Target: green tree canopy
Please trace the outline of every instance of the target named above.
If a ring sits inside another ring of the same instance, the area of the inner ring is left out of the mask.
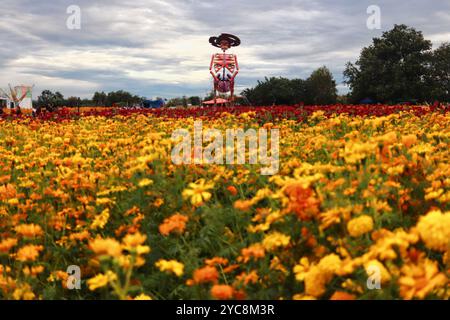
[[[291,80],[283,77],[276,78],[275,76],[270,78],[267,78],[263,81],[258,81],[257,85],[253,88],[246,89],[241,93],[254,105],[272,105],[295,104],[304,101],[305,97],[305,81],[300,79]]]
[[[362,49],[359,59],[354,64],[349,62],[344,72],[346,83],[350,86],[352,100],[356,102],[364,98],[371,98],[380,102],[395,102],[401,100],[427,100],[430,96],[430,89],[427,83],[432,45],[430,41],[424,39],[422,32],[416,30],[405,25],[395,25],[393,29],[384,33],[380,38],[374,38],[372,45]]]
[[[314,71],[311,75],[306,81],[307,102],[308,104],[319,105],[335,104],[337,99],[337,93],[336,82],[334,79],[332,74],[328,68],[324,66]]]
[[[438,48],[433,52],[431,64],[430,80],[429,82],[432,88],[431,94],[434,99],[442,101],[450,102],[450,43],[444,43]]]
[[[38,98],[37,101],[37,106],[40,107],[45,107],[49,109],[50,110],[54,110],[55,108],[63,105],[65,101],[64,100],[64,96],[59,92],[58,91],[54,93],[52,91],[48,90],[44,90]]]

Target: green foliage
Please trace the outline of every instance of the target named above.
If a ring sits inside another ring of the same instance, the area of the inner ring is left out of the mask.
[[[281,77],[277,78],[275,77],[267,78],[263,81],[258,81],[256,87],[244,90],[242,94],[252,105],[291,105],[300,103],[322,105],[336,103],[337,95],[336,83],[331,73],[328,68],[324,66],[314,71],[307,80],[299,79],[289,79]]]
[[[308,96],[307,100],[308,104],[321,105],[333,104],[336,103],[337,97],[337,92],[336,83],[329,69],[324,66],[314,71],[311,75],[306,81],[306,91]]]
[[[344,76],[352,91],[351,100],[356,103],[365,98],[370,98],[383,103],[393,103],[405,101],[432,101],[436,99],[448,99],[450,54],[449,45],[444,45],[433,52],[431,41],[425,39],[422,33],[405,25],[396,25],[393,29],[384,33],[380,38],[374,38],[371,45],[362,49],[359,59],[354,64],[349,62],[344,72]]]
[[[432,97],[440,101],[450,101],[450,43],[443,43],[440,47],[436,49],[433,53],[431,64],[431,71],[429,80],[432,88]]]

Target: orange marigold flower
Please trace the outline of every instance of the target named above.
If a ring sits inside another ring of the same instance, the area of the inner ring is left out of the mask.
[[[224,300],[230,299],[232,298],[234,293],[234,289],[231,286],[227,285],[214,285],[211,289],[211,294],[215,299]]]
[[[89,247],[96,255],[101,256],[105,256],[103,255],[114,257],[118,257],[122,254],[122,249],[120,244],[117,240],[110,238],[103,239],[101,238],[97,238],[95,239],[90,241],[89,243]]]
[[[227,189],[230,193],[231,195],[236,196],[238,193],[238,191],[236,187],[232,186],[228,186]]]
[[[39,255],[40,251],[44,250],[43,249],[43,246],[39,245],[26,245],[18,250],[16,257],[16,260],[23,262],[28,261],[35,261]]]
[[[336,291],[330,298],[330,300],[355,300],[356,298],[356,296],[352,294],[346,292],[340,291]]]
[[[84,231],[76,233],[72,233],[69,237],[70,240],[75,241],[82,241],[88,239],[90,235],[89,231],[85,230]]]
[[[241,262],[247,263],[252,257],[256,260],[264,257],[265,255],[265,250],[261,243],[257,243],[241,250],[241,255],[238,259],[239,262],[243,261]]]
[[[223,258],[219,257],[215,257],[211,259],[206,259],[205,262],[206,265],[211,266],[219,265],[226,266],[228,263],[229,262],[228,259]]]
[[[211,282],[212,283],[217,283],[219,277],[219,273],[215,267],[207,266],[202,268],[201,268],[194,271],[193,278],[194,283],[198,284]]]
[[[21,224],[23,225],[16,226],[15,229],[16,233],[17,233],[27,238],[32,238],[39,237],[43,235],[43,231],[41,227],[39,225],[33,224]]]
[[[314,197],[314,191],[310,188],[304,188],[301,183],[295,183],[285,186],[284,193],[288,196],[289,200],[288,211],[296,214],[300,220],[310,220],[319,213],[319,207],[320,201]]]
[[[234,204],[234,208],[241,211],[248,211],[253,204],[253,201],[249,200],[236,200]]]
[[[177,214],[174,215],[164,220],[164,222],[159,226],[159,230],[162,235],[167,236],[171,233],[174,232],[179,233],[179,234],[183,233],[186,227],[186,224],[188,220],[188,217],[177,213]]]
[[[250,284],[255,284],[258,282],[259,278],[259,277],[256,270],[254,270],[249,273],[244,272],[242,273],[238,276],[236,278],[237,281],[246,285]]]
[[[3,240],[0,243],[0,253],[8,253],[11,249],[13,247],[17,245],[18,239],[8,238]]]
[[[229,266],[224,268],[223,271],[225,274],[230,273],[240,268],[240,265],[238,264],[231,264],[233,265],[229,265]]]
[[[124,237],[122,241],[125,247],[128,248],[133,248],[143,244],[147,238],[147,236],[142,234],[138,232],[134,234],[129,234]]]

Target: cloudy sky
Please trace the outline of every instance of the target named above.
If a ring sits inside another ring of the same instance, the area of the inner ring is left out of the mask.
[[[450,41],[450,0],[358,0],[151,0],[125,1],[121,0],[39,0],[0,0],[0,88],[9,84],[36,84],[34,96],[44,89],[59,90],[66,96],[90,97],[97,90],[109,91],[123,89],[147,97],[162,96],[167,98],[184,95],[204,95],[212,87],[208,71],[211,54],[217,50],[208,43],[209,36],[224,32],[237,34],[241,39],[243,45],[232,50],[238,55],[241,71],[237,81],[238,91],[255,84],[266,76],[307,77],[313,69],[325,65],[331,69],[339,85],[340,92],[345,92],[342,76],[345,63],[356,59],[362,47],[370,44],[372,38],[391,28],[396,23],[403,23],[423,31],[425,36],[436,46],[445,41]],[[367,9],[369,5],[378,5],[381,10],[381,30],[369,30],[365,24],[368,18]],[[67,7],[77,5],[81,10],[81,30],[67,29]]]

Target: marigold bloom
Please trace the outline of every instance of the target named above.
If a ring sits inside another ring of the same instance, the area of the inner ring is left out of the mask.
[[[444,252],[450,249],[450,212],[443,213],[438,210],[434,210],[429,212],[426,216],[421,217],[417,225],[417,229],[421,238],[427,247],[433,250]]]
[[[153,299],[149,296],[144,294],[141,294],[137,296],[133,299],[136,300],[151,300]]]
[[[351,300],[355,300],[356,298],[357,297],[353,294],[348,293],[343,291],[337,291],[331,296],[330,300],[347,300],[345,301]]]
[[[34,300],[36,297],[32,290],[31,286],[28,284],[20,284],[14,291],[12,295],[13,299],[16,300]]]
[[[401,141],[404,146],[405,144],[405,147],[409,148],[413,145],[417,143],[417,136],[415,134],[412,134],[403,136],[402,137]]]
[[[232,186],[228,186],[227,189],[230,193],[231,195],[236,196],[238,193],[238,189],[237,191],[236,187]]]
[[[405,264],[401,269],[401,276],[398,281],[400,288],[400,295],[405,299],[409,300],[415,298],[424,299],[425,297],[436,289],[445,287],[448,283],[448,279],[446,275],[439,272],[439,270],[437,262],[426,259],[417,264]]]
[[[305,188],[302,183],[292,183],[287,185],[284,189],[284,193],[288,196],[289,200],[289,204],[287,210],[296,214],[300,220],[309,220],[319,213],[319,207],[320,203],[319,200],[314,197],[314,191],[310,188]]]
[[[213,195],[207,191],[214,188],[214,183],[206,183],[205,179],[200,179],[194,183],[189,183],[188,188],[183,191],[182,195],[184,199],[190,199],[192,205],[197,207],[202,205],[210,199]]]
[[[122,248],[120,244],[117,240],[110,238],[103,239],[101,238],[97,238],[95,239],[90,241],[89,244],[89,248],[98,256],[104,256],[119,257],[122,253]]]
[[[177,213],[177,214],[174,215],[164,220],[164,222],[159,226],[159,230],[162,235],[167,236],[171,233],[174,232],[179,233],[179,234],[183,233],[186,227],[186,224],[188,220],[188,217]]]
[[[122,240],[123,243],[125,248],[130,249],[128,248],[133,248],[143,244],[146,241],[147,237],[146,235],[142,235],[142,234],[138,232],[134,234],[129,234],[125,236]]]
[[[211,282],[212,283],[217,283],[219,277],[219,273],[215,267],[207,266],[202,268],[201,268],[194,271],[193,278],[194,283],[198,284]]]
[[[91,225],[91,229],[95,230],[98,229],[103,229],[108,222],[108,221],[110,217],[110,213],[109,209],[104,209],[100,214],[95,216],[94,220]]]
[[[16,233],[17,233],[27,238],[32,238],[39,237],[43,235],[43,231],[41,227],[39,225],[33,224],[21,224],[23,225],[16,226],[15,229]]]
[[[349,233],[352,237],[359,237],[373,230],[374,224],[373,219],[371,216],[363,215],[361,216],[353,219],[349,221],[347,225],[347,229]]]
[[[304,257],[300,260],[300,264],[294,267],[294,271],[297,281],[304,281],[305,285],[305,292],[306,294],[317,298],[321,296],[325,293],[327,284],[331,281],[336,272],[341,268],[342,262],[340,258],[335,254],[330,254],[321,259],[319,263],[317,264],[310,265],[308,258]]]
[[[277,232],[273,232],[265,237],[262,244],[264,248],[268,251],[272,251],[280,247],[285,247],[289,244],[290,240],[290,236]]]
[[[373,273],[373,270],[378,270],[381,277],[381,283],[385,283],[391,280],[391,276],[389,272],[386,268],[380,261],[376,260],[371,260],[365,264],[364,267],[366,271],[366,272],[370,277]]]
[[[232,287],[228,285],[214,285],[211,289],[211,295],[216,299],[223,300],[227,300],[233,298],[234,291],[233,287]]]
[[[153,180],[146,178],[145,178],[140,181],[139,180],[138,186],[142,188],[149,186],[153,184]]]
[[[178,276],[179,277],[183,275],[184,271],[184,264],[181,263],[175,260],[163,260],[161,259],[155,263],[155,266],[162,272],[171,272]]]
[[[256,270],[254,270],[249,273],[244,272],[242,273],[238,276],[236,278],[237,281],[242,283],[245,285],[251,284],[255,284],[258,282],[259,278],[259,277]]]
[[[265,249],[262,244],[258,243],[250,246],[241,250],[241,255],[238,259],[238,261],[242,261],[246,264],[252,258],[256,259],[255,260],[263,258],[265,255]]]
[[[206,265],[211,266],[220,265],[225,266],[229,263],[228,259],[223,258],[219,257],[215,257],[211,259],[206,259],[205,262]]]
[[[9,238],[5,239],[0,242],[0,253],[8,253],[11,249],[13,247],[17,245],[18,241],[17,239]]]
[[[89,285],[89,290],[94,291],[98,289],[99,288],[105,287],[109,283],[116,280],[117,279],[117,275],[111,271],[107,271],[107,273],[105,274],[99,274],[92,278],[87,281],[88,287]]]
[[[18,250],[16,257],[16,260],[24,262],[27,261],[35,261],[39,255],[40,252],[44,249],[43,246],[39,245],[26,245]]]

